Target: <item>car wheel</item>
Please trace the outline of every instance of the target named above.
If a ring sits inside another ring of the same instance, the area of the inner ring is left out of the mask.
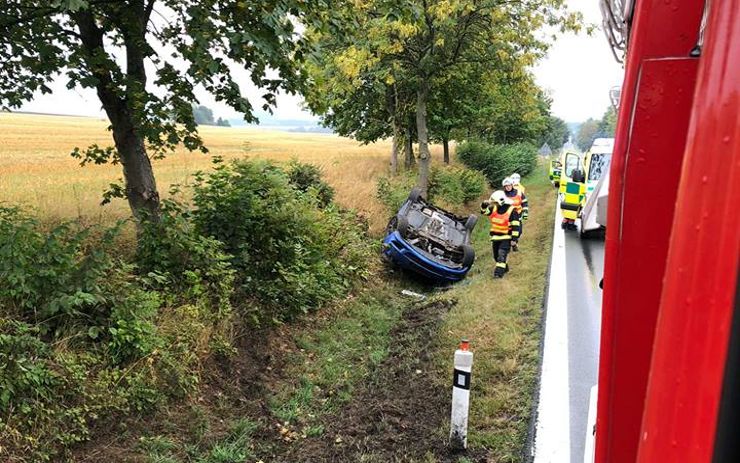
[[[414,202],[418,201],[422,196],[422,190],[418,187],[414,187],[409,194],[408,199],[409,201]]]
[[[408,235],[410,226],[408,220],[405,216],[400,215],[396,217],[396,229],[401,236],[401,237],[406,238]]]
[[[476,215],[471,214],[468,218],[465,224],[465,228],[469,231],[472,231],[477,223],[479,217]]]
[[[472,246],[466,245],[462,245],[463,254],[463,258],[462,265],[467,268],[472,266],[475,258],[475,252]]]

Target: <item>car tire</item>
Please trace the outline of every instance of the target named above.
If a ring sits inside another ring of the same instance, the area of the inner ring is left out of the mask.
[[[418,201],[422,196],[422,192],[421,188],[417,187],[414,187],[409,194],[408,199],[409,201],[414,202]]]
[[[465,224],[465,228],[469,231],[473,231],[474,228],[479,218],[477,215],[470,214]]]
[[[408,235],[410,226],[408,220],[405,216],[399,215],[396,218],[396,229],[402,238],[406,238]]]
[[[464,244],[462,247],[463,255],[462,266],[466,268],[471,267],[474,261],[475,257],[475,252],[472,246]]]

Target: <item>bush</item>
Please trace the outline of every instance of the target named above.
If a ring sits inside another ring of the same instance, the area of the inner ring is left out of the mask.
[[[183,205],[171,200],[164,200],[159,220],[144,223],[140,232],[137,254],[137,260],[141,273],[152,277],[153,286],[166,291],[180,303],[204,304],[207,309],[222,317],[231,312],[231,299],[234,289],[235,271],[231,264],[232,256],[225,252],[223,242],[201,235],[190,219],[191,214]]]
[[[537,150],[535,146],[528,143],[520,143],[504,145],[496,145],[481,141],[468,141],[458,146],[457,153],[459,160],[472,169],[476,169],[484,173],[490,185],[495,188],[499,188],[503,179],[512,173],[516,172],[523,176],[533,171],[537,162]]]
[[[401,205],[406,201],[410,192],[416,184],[416,175],[413,171],[408,171],[393,177],[379,177],[376,184],[376,197],[385,207],[389,214],[396,214]]]
[[[479,172],[467,168],[450,166],[440,167],[434,166],[431,171],[428,193],[430,201],[443,207],[452,208],[466,204],[480,197],[485,192],[485,177]],[[411,171],[392,177],[380,177],[376,184],[376,197],[386,208],[389,214],[395,214],[406,199],[416,184],[416,172]]]
[[[193,213],[194,221],[202,234],[223,242],[237,272],[237,282],[243,295],[257,300],[261,308],[249,314],[255,322],[285,320],[298,313],[305,312],[339,295],[348,289],[355,277],[363,272],[367,264],[364,254],[369,251],[351,214],[343,213],[330,205],[323,210],[318,207],[316,196],[302,194],[292,185],[287,173],[272,163],[262,161],[240,161],[225,165],[219,165],[210,175],[197,174],[193,197],[196,209]]]
[[[209,311],[193,308],[191,319],[163,304],[177,300],[166,290],[154,290],[167,280],[164,273],[137,274],[134,266],[120,259],[110,247],[119,227],[101,232],[72,223],[62,224],[47,232],[37,221],[18,209],[0,207],[0,403],[4,411],[0,421],[0,436],[5,456],[23,456],[30,461],[60,461],[65,451],[73,444],[88,439],[91,422],[106,423],[118,414],[151,409],[167,398],[191,391],[197,382],[199,356],[203,355],[202,340],[218,334]],[[205,272],[192,263],[200,254],[196,247],[190,261],[160,252],[164,264],[180,262],[187,273]],[[179,249],[176,242],[168,249]]]
[[[117,283],[121,274],[126,272],[126,266],[112,255],[108,249],[118,231],[118,227],[105,231],[99,240],[91,239],[91,230],[69,222],[58,226],[47,233],[43,232],[38,222],[17,209],[0,208],[0,305],[5,315],[38,326],[41,333],[52,338],[109,325],[112,309],[128,297],[126,289]]]
[[[452,205],[463,205],[479,198],[485,192],[485,178],[483,174],[475,170],[459,167],[449,167],[451,166],[439,167],[432,167],[429,188],[429,196],[435,201],[440,201]]]
[[[37,400],[47,400],[51,399],[53,387],[57,382],[57,377],[48,367],[47,362],[50,350],[47,344],[38,339],[38,329],[22,322],[0,319],[0,404],[4,410],[9,408],[11,404],[22,409],[31,409]]]
[[[335,192],[333,188],[321,178],[321,169],[315,165],[301,163],[294,159],[288,165],[287,173],[290,184],[298,191],[311,194],[317,198],[319,206],[326,207],[333,201]]]

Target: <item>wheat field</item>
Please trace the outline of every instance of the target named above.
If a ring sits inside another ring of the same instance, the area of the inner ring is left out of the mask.
[[[115,200],[107,206],[100,206],[102,194],[109,184],[122,178],[121,166],[82,166],[69,154],[74,147],[84,148],[93,143],[105,146],[113,144],[107,121],[93,118],[10,113],[0,113],[0,204],[9,205],[19,204],[34,209],[40,217],[53,221],[76,218],[95,223],[108,223],[131,214],[124,200]],[[249,128],[200,127],[200,132],[211,155],[187,152],[184,148],[164,159],[152,161],[160,193],[165,196],[171,184],[188,184],[194,172],[211,168],[211,156],[218,155],[225,159],[262,158],[282,163],[294,159],[320,166],[328,182],[336,189],[338,203],[366,214],[374,231],[380,230],[387,219],[386,213],[375,198],[375,181],[377,177],[388,173],[389,140],[363,146],[354,140],[333,135],[295,133]],[[432,149],[435,162],[441,162],[441,148],[436,146]]]

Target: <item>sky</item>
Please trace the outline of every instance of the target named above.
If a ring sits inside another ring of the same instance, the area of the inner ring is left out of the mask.
[[[602,31],[596,29],[591,36],[570,34],[560,37],[550,49],[548,55],[533,70],[536,80],[553,98],[552,113],[568,122],[581,122],[590,117],[600,118],[609,106],[609,89],[622,83],[623,70],[613,57]],[[89,89],[66,90],[65,79],[59,79],[50,86],[54,93],[46,95],[40,95],[22,107],[21,111],[103,117],[99,101],[94,91]],[[303,110],[300,96],[279,95],[273,117],[280,119],[316,119],[308,112]],[[601,15],[597,0],[568,0],[569,8],[583,12],[586,23],[601,24]],[[216,102],[206,91],[198,91],[196,95],[202,103],[213,109],[216,117],[239,119],[240,115],[226,106]],[[260,91],[253,87],[246,87],[245,94],[257,107],[261,103],[259,99]],[[241,81],[248,81],[248,76],[242,71]]]
[[[572,34],[561,36],[550,49],[547,57],[533,70],[537,83],[549,92],[553,99],[552,114],[568,122],[581,122],[591,117],[600,119],[610,104],[609,93],[610,88],[622,85],[624,71],[621,64],[616,61],[611,51],[603,31],[599,28],[589,36],[584,33],[578,35]],[[598,0],[568,0],[569,7],[573,10],[582,11],[586,23],[601,25],[601,14]]]

